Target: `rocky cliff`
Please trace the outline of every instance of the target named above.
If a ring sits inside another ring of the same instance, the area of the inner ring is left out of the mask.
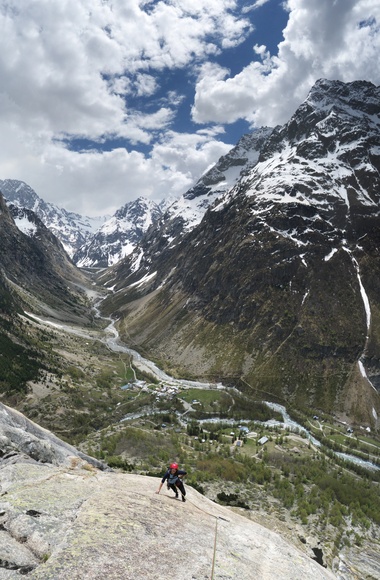
[[[41,580],[127,579],[155,580],[173,575],[190,580],[252,578],[269,579],[332,579],[336,576],[313,560],[299,540],[299,548],[288,543],[275,533],[226,508],[213,503],[188,486],[187,503],[178,502],[164,491],[157,495],[158,479],[99,470],[100,464],[69,446],[8,407],[0,404],[0,578],[9,580],[25,576]]]

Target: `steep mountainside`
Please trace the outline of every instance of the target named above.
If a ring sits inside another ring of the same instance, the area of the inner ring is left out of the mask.
[[[201,223],[175,245],[167,246],[151,231],[135,253],[102,277],[116,290],[105,304],[106,310],[122,317],[121,327],[129,342],[176,367],[196,375],[239,378],[252,393],[263,392],[300,406],[315,406],[329,410],[340,409],[364,422],[377,424],[380,410],[380,254],[380,88],[366,82],[345,83],[321,80],[315,84],[306,100],[283,127],[277,127],[262,143],[257,162],[224,197],[216,206],[209,209]]]
[[[117,211],[114,216],[105,222],[77,251],[73,257],[73,261],[80,267],[99,267],[103,268],[114,264],[132,252],[148,228],[158,220],[161,214],[159,206],[153,201],[141,197],[136,200],[128,203]]]
[[[199,179],[195,186],[177,199],[168,204],[162,212],[161,218],[154,223],[140,240],[138,252],[134,255],[132,269],[140,269],[143,265],[146,258],[150,264],[150,256],[160,254],[176,246],[184,235],[189,232],[200,223],[208,208],[212,207],[216,200],[231,190],[243,175],[257,163],[260,150],[266,138],[272,133],[273,129],[265,127],[242,137],[234,148],[225,155],[221,157],[215,165]]]
[[[251,134],[244,135],[235,147],[225,155],[221,157],[217,163],[199,179],[195,186],[190,189],[169,206],[163,216],[161,225],[164,229],[164,235],[168,240],[169,244],[178,241],[178,235],[191,231],[202,219],[207,209],[212,206],[217,198],[230,191],[240,178],[257,163],[261,147],[268,136],[272,133],[273,129],[265,127],[258,130]]]
[[[12,394],[26,391],[26,382],[37,378],[42,368],[44,368],[44,358],[37,350],[34,344],[25,337],[25,332],[18,315],[22,313],[23,302],[14,292],[12,286],[6,279],[3,273],[0,270],[0,397],[5,393]],[[0,454],[3,449],[1,444]]]
[[[14,205],[31,210],[38,216],[41,220],[54,234],[62,243],[68,254],[72,257],[76,250],[85,243],[106,219],[105,217],[95,218],[85,217],[58,207],[41,199],[30,186],[21,181],[10,179],[0,180],[0,191],[6,200]]]
[[[52,307],[66,311],[66,316],[75,318],[75,312],[84,314],[83,306],[80,306],[78,287],[85,280],[80,272],[70,261],[62,245],[52,233],[46,228],[42,222],[32,211],[12,206],[8,207],[0,195],[0,266],[9,282],[21,291],[26,301],[26,292]]]
[[[43,370],[51,368],[52,356],[47,344],[39,342],[44,339],[43,333],[31,332],[26,320],[18,316],[28,310],[61,320],[86,324],[90,322],[91,315],[86,298],[81,288],[87,282],[82,274],[70,261],[61,244],[33,212],[12,205],[9,209],[0,195],[0,384],[0,396],[6,395],[8,401],[27,391],[27,382],[37,380]]]

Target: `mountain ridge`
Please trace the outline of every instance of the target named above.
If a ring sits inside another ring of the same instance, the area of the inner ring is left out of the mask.
[[[13,179],[0,180],[0,191],[3,195],[5,199],[14,205],[33,211],[61,242],[69,256],[72,257],[76,249],[83,245],[90,236],[94,232],[98,229],[99,225],[105,221],[106,217],[94,218],[86,217],[59,207],[40,198],[32,188],[25,182]]]
[[[185,373],[241,376],[254,390],[263,389],[302,406],[314,405],[329,410],[338,407],[373,425],[377,424],[380,409],[377,388],[380,373],[378,280],[380,272],[379,250],[380,88],[365,82],[345,83],[321,80],[315,84],[306,100],[284,126],[275,128],[263,143],[256,163],[216,205],[207,210],[202,221],[173,247],[168,248],[157,235],[149,231],[134,254],[100,277],[115,290],[104,303],[105,311],[121,318],[120,329],[126,332],[125,340],[161,360],[172,361]]]
[[[167,202],[158,204],[153,201],[143,197],[129,202],[117,210],[113,216],[86,217],[59,207],[40,198],[32,188],[24,182],[13,179],[0,180],[0,189],[9,204],[19,208],[34,212],[51,232],[60,240],[69,256],[78,267],[87,268],[105,268],[112,265],[130,253],[135,247],[142,236],[151,224],[158,220]]]
[[[166,244],[172,244],[201,221],[208,207],[212,206],[216,199],[231,189],[245,171],[256,163],[261,144],[273,129],[264,126],[250,134],[243,135],[236,145],[204,174],[193,187],[177,198],[164,200],[158,204],[152,200],[142,197],[127,203],[116,211],[112,217],[88,218],[43,201],[30,186],[23,182],[13,179],[0,180],[0,188],[9,203],[34,212],[62,243],[65,249],[76,265],[83,268],[106,268],[113,265],[132,253],[148,229],[165,228]]]
[[[103,224],[91,237],[88,241],[81,245],[73,255],[73,261],[79,267],[105,268],[112,265],[131,253],[149,227],[159,219],[161,212],[159,205],[147,198],[139,197],[139,198],[126,204],[117,210],[114,215]]]

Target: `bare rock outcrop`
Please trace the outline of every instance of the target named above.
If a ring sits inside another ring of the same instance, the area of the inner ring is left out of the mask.
[[[104,465],[85,455],[14,410],[0,404],[0,580],[13,580],[22,576],[42,580],[118,580],[132,578],[136,580],[155,580],[172,576],[174,572],[185,580],[260,579],[325,580],[336,577],[305,553],[288,543],[277,534],[229,509],[214,503],[189,487],[186,502],[175,500],[166,492],[156,495],[159,479],[133,474],[123,474],[101,469]]]
[[[101,472],[82,462],[68,467],[32,464],[20,461],[0,467],[0,476],[7,489],[0,498],[0,579],[15,579],[22,575],[41,580],[114,579],[155,580],[171,576],[175,570],[176,575],[189,580],[207,580],[212,574],[214,579],[281,579],[303,580],[308,577],[317,580],[333,579],[334,575],[271,531],[207,499],[189,487],[186,504],[176,500],[167,493],[155,494],[158,484],[158,479],[138,475]]]
[[[24,456],[42,463],[50,463],[54,465],[70,464],[73,457],[80,458],[100,469],[106,468],[101,462],[84,454],[71,445],[63,441],[47,430],[28,419],[21,413],[14,409],[0,403],[0,457],[3,461],[12,457]]]

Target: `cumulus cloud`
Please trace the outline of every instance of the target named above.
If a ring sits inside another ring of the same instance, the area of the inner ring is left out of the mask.
[[[255,10],[259,8],[271,0],[256,0],[252,5],[246,6],[244,7],[242,11],[243,13],[247,13],[251,11]]]
[[[243,117],[253,125],[273,125],[285,122],[304,99],[313,83],[319,78],[337,79],[347,82],[359,79],[369,80],[378,85],[380,80],[380,6],[377,0],[288,0],[285,5],[289,13],[288,23],[283,32],[284,40],[278,44],[278,54],[271,56],[264,46],[253,46],[252,62],[233,77],[226,68],[205,63],[199,74],[192,113],[196,122],[207,122],[230,123]]]
[[[236,0],[163,0],[156,2],[135,0],[31,0],[8,0],[0,4],[0,76],[2,83],[0,94],[0,123],[2,138],[0,145],[0,177],[26,180],[44,198],[74,210],[83,209],[91,214],[102,212],[105,191],[114,209],[141,194],[158,198],[187,189],[216,156],[225,152],[226,146],[210,134],[179,137],[173,129],[166,135],[185,97],[180,91],[169,86],[166,92],[162,90],[160,73],[197,66],[211,55],[218,55],[225,46],[236,46],[252,28],[249,21],[238,14]],[[103,151],[99,145],[124,140],[125,149],[117,145],[115,150]],[[154,147],[144,155],[132,150],[137,144]],[[73,139],[87,144],[87,149],[75,150],[69,145]],[[189,157],[186,168],[186,144],[196,149]],[[141,105],[149,98],[153,98],[146,109]]]
[[[199,177],[207,167],[217,159],[229,151],[231,147],[213,138],[221,131],[216,129],[214,132],[210,131],[200,131],[194,134],[189,134],[170,132],[167,133],[160,143],[154,145],[152,153],[152,159],[162,165],[170,168],[174,171],[186,176],[188,188],[194,180],[194,177]]]
[[[0,179],[12,178],[27,181],[41,197],[68,209],[93,215],[111,212],[140,194],[158,199],[183,192],[230,147],[220,140],[224,125],[243,118],[253,125],[272,124],[285,121],[305,97],[313,82],[320,77],[337,78],[348,81],[360,78],[379,82],[380,10],[377,0],[289,0],[283,4],[288,12],[288,21],[276,54],[270,54],[266,46],[252,41],[252,61],[232,76],[224,64],[223,56],[239,47],[250,36],[254,39],[255,16],[271,0],[256,0],[248,4],[239,0],[27,0],[9,0],[0,3],[0,132]],[[190,120],[190,102],[193,102],[192,114],[195,125]]]
[[[0,107],[8,111],[15,121],[33,129],[39,126],[46,130],[76,134],[84,137],[93,138],[102,133],[124,133],[123,126],[129,123],[128,93],[140,96],[152,96],[157,88],[157,81],[150,72],[187,66],[197,58],[203,59],[206,55],[218,52],[217,38],[233,43],[240,39],[248,25],[247,21],[235,17],[227,10],[235,4],[229,0],[213,1],[198,0],[195,7],[192,2],[176,0],[169,2],[146,3],[151,6],[150,11],[142,11],[139,0],[116,0],[112,2],[88,0],[54,0],[48,3],[42,0],[34,0],[26,3],[21,0],[10,0],[0,6],[0,21],[2,32],[0,39],[0,73],[2,84]],[[216,42],[209,42],[213,36]]]
[[[218,140],[219,130],[202,131],[198,134],[186,134],[169,131],[153,147],[149,157],[137,151],[129,151],[121,147],[106,151],[91,150],[78,152],[69,149],[61,142],[35,138],[25,142],[25,134],[16,127],[7,141],[0,140],[0,154],[2,169],[5,175],[25,181],[43,198],[69,210],[89,216],[111,214],[127,202],[140,196],[146,196],[159,201],[170,195],[174,196],[179,195],[191,187],[203,171],[229,150],[229,146]],[[0,122],[0,132],[3,126]],[[18,162],[22,158],[22,165]]]

